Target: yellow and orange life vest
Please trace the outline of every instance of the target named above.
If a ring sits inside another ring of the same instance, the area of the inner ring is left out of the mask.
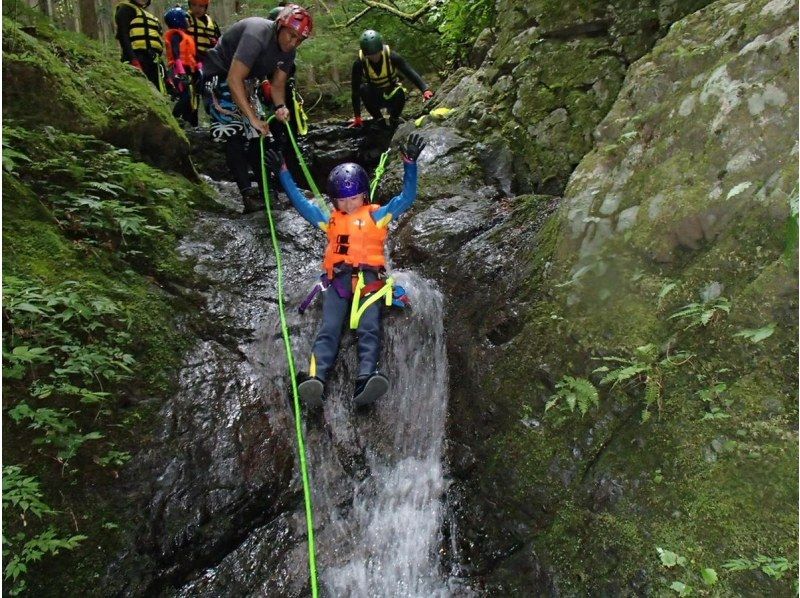
[[[372,217],[372,213],[381,207],[375,204],[365,204],[350,214],[334,210],[328,223],[327,231],[328,243],[324,255],[323,266],[329,278],[334,278],[334,266],[343,262],[353,267],[366,266],[385,268],[384,246],[388,230],[384,227],[378,227]]]

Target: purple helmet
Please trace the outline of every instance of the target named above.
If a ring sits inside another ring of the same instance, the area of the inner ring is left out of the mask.
[[[369,189],[369,180],[366,172],[360,165],[351,162],[338,165],[330,172],[327,183],[328,193],[331,199],[336,200],[357,195],[361,193],[367,193]]]
[[[179,6],[176,6],[166,11],[164,16],[164,20],[168,27],[174,29],[188,29],[188,20],[186,12]]]

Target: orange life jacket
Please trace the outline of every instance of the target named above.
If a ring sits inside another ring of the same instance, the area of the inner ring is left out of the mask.
[[[334,210],[329,220],[327,229],[328,243],[324,256],[323,266],[329,278],[334,278],[334,266],[342,262],[354,267],[365,265],[373,267],[385,267],[384,244],[387,237],[387,229],[383,227],[378,227],[370,214],[379,209],[380,205],[372,204],[365,204],[350,214],[346,214],[338,210]]]
[[[167,64],[169,67],[173,66],[174,60],[171,42],[172,37],[174,33],[178,33],[182,37],[179,46],[180,58],[183,63],[185,68],[195,70],[197,65],[196,58],[196,49],[194,39],[184,31],[180,29],[169,29],[164,36],[166,52]]]

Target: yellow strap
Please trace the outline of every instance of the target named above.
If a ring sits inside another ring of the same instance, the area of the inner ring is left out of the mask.
[[[362,304],[360,301],[360,294],[365,285],[362,271],[358,273],[358,278],[351,305],[350,324],[350,329],[357,329],[362,316],[369,307],[383,297],[386,306],[391,306],[393,299],[393,277],[388,277],[384,282],[384,286],[377,291],[369,295]]]
[[[401,90],[405,91],[405,89],[402,85],[398,83],[398,84],[391,92],[387,94],[383,94],[383,96],[384,100],[388,100],[392,98],[399,90]]]
[[[294,88],[292,92],[297,130],[299,135],[306,135],[308,130],[308,118],[303,109],[303,100]]]
[[[165,84],[165,80],[166,74],[164,64],[159,58],[156,62],[158,77],[158,88],[161,94],[167,95],[168,93]]]

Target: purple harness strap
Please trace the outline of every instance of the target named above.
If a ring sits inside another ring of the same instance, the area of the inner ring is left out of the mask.
[[[349,299],[353,297],[353,292],[349,277],[336,277],[331,281],[326,274],[322,274],[319,281],[315,284],[310,293],[297,309],[300,314],[304,313],[319,292],[327,290],[330,286],[334,287],[338,295],[343,299]]]
[[[298,308],[298,313],[303,314],[304,313],[318,293],[322,290],[327,289],[330,284],[325,273],[320,277],[320,281],[315,284],[310,293]]]

